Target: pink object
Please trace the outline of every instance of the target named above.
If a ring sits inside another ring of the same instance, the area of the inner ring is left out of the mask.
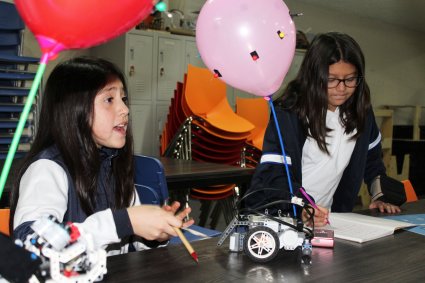
[[[43,54],[48,54],[50,58],[54,58],[60,50],[69,49],[73,49],[86,48],[103,43],[129,30],[143,20],[152,10],[155,1],[149,0],[120,0],[113,4],[102,0],[36,0],[14,0],[16,6],[21,16],[28,27],[33,33],[37,39],[42,50]]]
[[[320,247],[324,247],[333,248],[334,246],[334,231],[332,230],[320,229],[316,229],[315,228],[313,240],[312,238],[311,243],[313,246]]]
[[[196,41],[202,60],[213,73],[219,72],[223,81],[234,87],[258,96],[269,96],[278,90],[290,66],[295,52],[296,30],[288,9],[283,0],[209,0],[203,5],[197,21]]]

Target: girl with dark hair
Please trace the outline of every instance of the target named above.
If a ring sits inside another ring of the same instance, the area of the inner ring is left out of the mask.
[[[370,91],[365,79],[365,62],[363,53],[355,40],[346,34],[331,32],[316,36],[306,54],[296,78],[289,83],[281,99],[273,103],[277,106],[276,115],[283,141],[286,159],[282,153],[275,121],[271,119],[264,138],[263,155],[254,175],[248,192],[253,192],[246,202],[247,206],[253,208],[269,203],[271,199],[280,198],[285,194],[288,200],[289,184],[284,164],[288,164],[294,195],[304,196],[299,190],[302,186],[308,194],[314,199],[317,205],[314,220],[316,226],[323,226],[327,221],[329,208],[337,212],[352,211],[363,180],[367,184],[372,197],[370,208],[378,208],[382,212],[394,213],[400,211],[399,203],[394,204],[390,197],[385,195],[384,191],[399,190],[402,184],[386,176],[381,151],[381,136],[375,120],[370,101]],[[288,206],[282,205],[274,208],[281,211],[288,210]],[[278,188],[282,190],[268,190],[263,188]]]
[[[141,249],[157,245],[175,235],[173,227],[181,227],[183,218],[190,212],[190,207],[177,214],[178,202],[163,208],[141,204],[134,188],[133,140],[129,118],[129,109],[127,103],[127,88],[124,76],[116,66],[106,60],[82,57],[69,60],[56,66],[47,81],[43,97],[37,132],[31,148],[24,161],[12,193],[11,216],[14,237],[24,240],[32,231],[30,227],[34,221],[46,215],[52,215],[61,222],[71,221],[91,234],[97,246],[108,248],[111,254],[127,252],[131,242],[133,248]],[[183,225],[188,226],[192,224],[192,220]]]

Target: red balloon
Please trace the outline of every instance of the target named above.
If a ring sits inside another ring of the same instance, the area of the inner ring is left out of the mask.
[[[94,0],[15,0],[16,7],[28,27],[33,33],[37,39],[44,54],[49,54],[54,57],[58,51],[69,49],[73,49],[86,48],[103,43],[127,31],[142,21],[153,10],[154,0],[124,0],[116,1]]]

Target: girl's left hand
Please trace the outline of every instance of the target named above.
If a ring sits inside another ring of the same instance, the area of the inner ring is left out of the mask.
[[[376,200],[378,201],[374,201],[369,205],[369,209],[371,209],[378,208],[381,213],[385,213],[383,212],[390,213],[397,213],[401,212],[401,211],[400,207],[392,204],[383,202],[384,201]]]
[[[182,227],[178,227],[181,228],[186,228],[194,224],[194,220],[192,219],[187,220],[189,221],[184,221],[191,211],[191,207],[187,207],[177,214],[176,217],[180,219],[183,223]],[[163,208],[165,210],[173,213],[175,215],[180,207],[180,203],[176,201],[169,205],[164,205]]]

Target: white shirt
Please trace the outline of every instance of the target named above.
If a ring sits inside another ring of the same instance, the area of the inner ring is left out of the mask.
[[[350,139],[356,132],[355,130],[349,135],[344,134],[344,129],[339,118],[339,109],[337,108],[334,113],[328,109],[326,117],[326,126],[331,129],[326,138],[327,148],[330,154],[329,155],[319,149],[317,142],[312,137],[307,137],[306,141],[303,147],[302,160],[302,184],[308,194],[314,197],[316,204],[327,208],[331,207],[334,194],[342,177],[342,175],[350,160],[356,141]]]
[[[19,197],[14,218],[14,228],[27,221],[35,221],[46,215],[51,215],[62,222],[67,209],[68,193],[68,181],[66,173],[60,165],[53,161],[45,159],[40,159],[31,164],[23,175],[21,179],[19,191]],[[111,209],[108,209],[91,214],[83,223],[73,223],[78,227],[91,234],[94,240],[95,248],[106,248],[107,245],[120,242],[121,240],[118,236]],[[112,255],[127,252],[129,246],[125,245],[119,250],[110,250],[107,255]],[[150,249],[143,244],[135,241],[133,244],[137,250],[146,249]],[[135,197],[134,205],[140,205],[140,201],[136,192]]]

